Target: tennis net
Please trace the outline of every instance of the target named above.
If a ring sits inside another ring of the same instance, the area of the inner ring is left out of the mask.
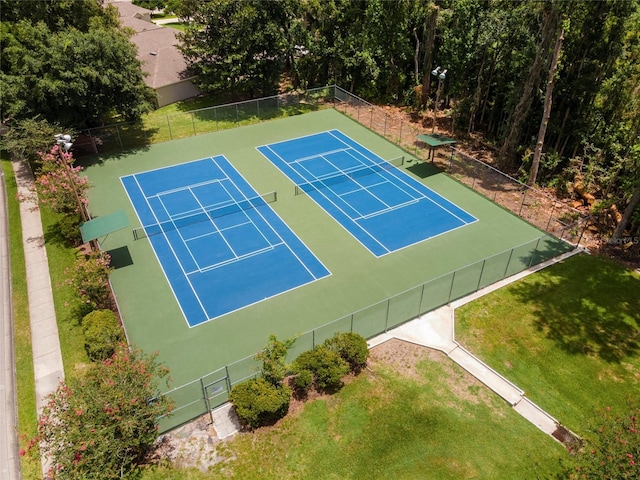
[[[391,170],[404,164],[404,156],[402,156],[391,160],[364,166],[364,167],[354,170],[341,172],[338,174],[320,178],[301,184],[295,186],[295,195],[299,195],[324,188],[330,187],[334,185],[354,180],[360,177],[376,174],[383,171]]]
[[[133,229],[133,235],[135,241],[144,238],[164,233],[168,231],[180,229],[198,223],[210,221],[214,219],[255,208],[261,206],[277,201],[277,192],[273,191],[262,195],[250,198],[244,199],[238,202],[232,201],[223,205],[218,205],[195,214],[174,217],[170,220]]]

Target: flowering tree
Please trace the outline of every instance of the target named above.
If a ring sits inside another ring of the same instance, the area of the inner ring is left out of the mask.
[[[73,166],[74,160],[72,154],[64,151],[59,145],[54,145],[49,153],[39,153],[39,165],[36,183],[38,187],[38,193],[41,201],[54,211],[60,213],[76,213],[86,220],[85,213],[88,202],[86,193],[90,185],[86,177],[79,176],[82,166]]]
[[[66,269],[66,284],[74,287],[77,291],[81,307],[79,313],[83,316],[90,311],[98,309],[109,309],[111,306],[111,299],[108,278],[112,269],[110,266],[110,257],[107,252],[99,251],[92,251],[89,255],[78,258],[72,267]]]
[[[627,414],[620,416],[612,415],[608,406],[603,414],[600,423],[592,430],[596,436],[595,441],[586,445],[577,455],[577,466],[571,476],[574,480],[583,479],[587,480],[606,479],[640,479],[640,403],[636,402]]]
[[[96,364],[80,379],[73,378],[59,386],[50,396],[39,418],[38,430],[41,447],[52,462],[52,475],[57,479],[99,478],[103,479],[130,478],[135,476],[138,467],[158,436],[157,418],[171,411],[172,405],[166,397],[159,396],[158,385],[164,379],[168,382],[168,370],[156,362],[156,355],[149,356],[136,349],[131,349],[125,344],[120,344],[111,358]]]

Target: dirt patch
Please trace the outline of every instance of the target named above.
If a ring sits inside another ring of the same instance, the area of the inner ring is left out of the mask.
[[[379,369],[392,369],[395,373],[413,381],[428,383],[431,379],[426,379],[420,366],[426,362],[436,362],[443,373],[439,378],[439,385],[433,385],[434,393],[442,393],[442,398],[446,398],[449,391],[458,398],[472,404],[477,404],[481,403],[493,409],[496,415],[502,415],[502,410],[494,408],[496,396],[490,391],[477,379],[465,370],[456,365],[453,361],[442,352],[430,348],[396,339],[392,339],[372,348],[369,363],[369,369],[374,372]]]

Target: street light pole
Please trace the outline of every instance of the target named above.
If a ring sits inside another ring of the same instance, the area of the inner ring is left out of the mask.
[[[435,104],[433,112],[433,118],[432,133],[435,131],[437,110],[442,89],[444,81],[446,77],[447,69],[442,69],[438,65],[431,73],[434,77],[438,78],[438,85]]]

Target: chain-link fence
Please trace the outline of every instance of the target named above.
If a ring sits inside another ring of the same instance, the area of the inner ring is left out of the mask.
[[[366,338],[371,338],[437,308],[572,249],[567,243],[549,235],[543,235],[538,238],[446,274],[314,329],[298,336],[288,354],[290,361],[303,352],[314,348],[338,332],[355,332]],[[175,402],[176,408],[170,416],[160,419],[161,432],[167,431],[202,415],[227,402],[231,388],[235,385],[258,375],[260,371],[260,363],[251,355],[212,372],[197,380],[164,393]]]
[[[579,246],[589,221],[584,215],[541,191],[530,187],[455,148],[448,147],[431,158],[417,138],[424,131],[409,120],[368,102],[337,86],[329,86],[301,92],[296,92],[169,115],[148,118],[144,123],[125,123],[86,130],[74,141],[75,155],[114,153],[153,144],[316,110],[322,108],[333,107],[396,144],[415,157],[424,161],[430,160],[459,181],[550,234],[449,273],[344,317],[319,327],[299,336],[289,354],[291,358],[322,343],[337,332],[355,332],[366,338],[370,338],[437,308],[569,250],[571,244]],[[259,374],[260,364],[252,357],[246,357],[163,394],[174,400],[176,407],[170,416],[160,418],[160,429],[164,432],[194,419],[225,403],[233,386]]]
[[[324,87],[301,92],[295,92],[239,102],[166,115],[147,116],[143,122],[120,123],[108,126],[92,128],[80,132],[74,143],[74,155],[78,157],[97,154],[116,153],[150,145],[260,122],[305,113],[330,104],[335,87]]]
[[[399,146],[419,159],[433,162],[456,179],[539,228],[573,244],[579,246],[592,220],[584,214],[540,190],[531,187],[454,147],[446,147],[440,150],[430,160],[429,153],[418,140],[418,135],[426,132],[407,119],[372,104],[338,87],[334,87],[335,91],[334,102],[335,108]]]

